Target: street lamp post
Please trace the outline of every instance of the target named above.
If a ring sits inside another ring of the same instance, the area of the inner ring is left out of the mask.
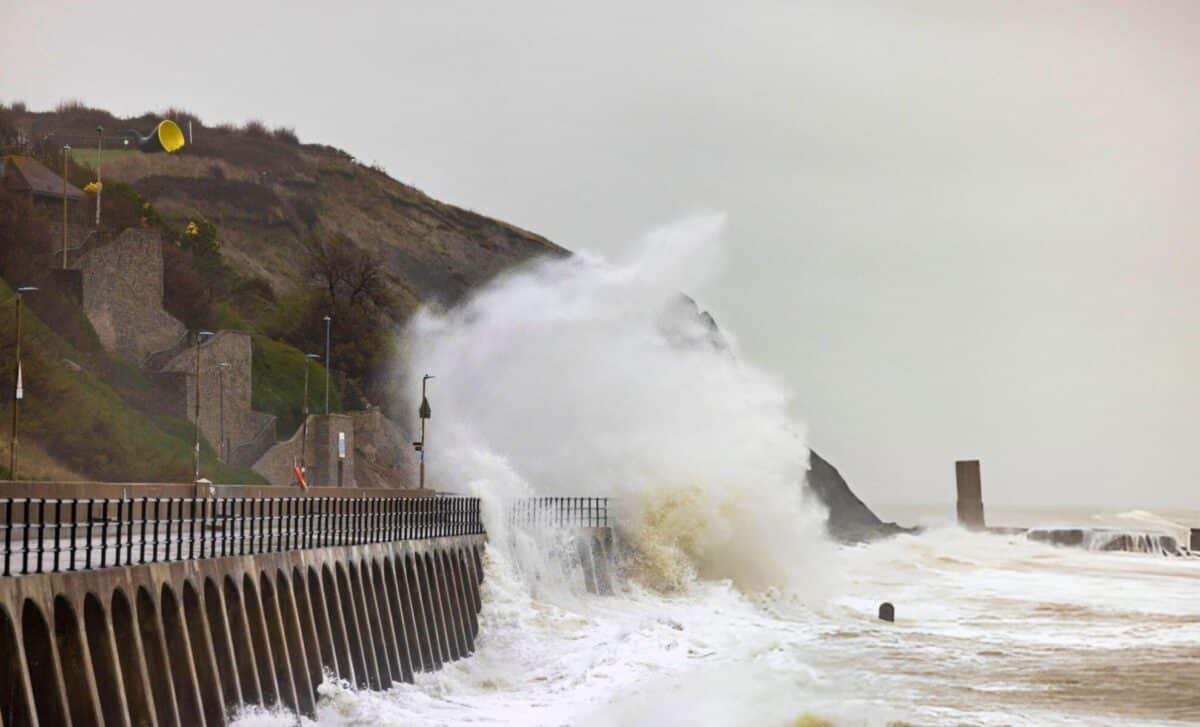
[[[304,361],[304,388],[302,414],[303,418],[302,431],[302,449],[300,463],[301,473],[306,475],[306,450],[309,409],[308,403],[309,385],[309,361],[316,359],[320,359],[318,354],[305,354]]]
[[[22,294],[37,291],[37,287],[29,286],[17,287],[15,299],[15,354],[14,393],[11,429],[9,479],[15,481],[17,477],[17,455],[18,445],[19,407],[20,400],[23,399],[23,388],[21,362],[21,326]]]
[[[431,419],[431,409],[426,394],[426,389],[427,381],[436,377],[426,374],[422,380],[422,400],[418,412],[421,425],[419,442],[413,443],[419,455],[419,489],[424,489],[425,471],[425,451],[426,429],[426,420]]]
[[[327,416],[330,411],[329,403],[330,389],[330,365],[331,361],[330,354],[330,346],[331,316],[327,315],[323,317],[326,325],[325,340],[325,356],[324,360],[325,366],[325,401],[324,412]]]
[[[68,263],[67,253],[68,241],[68,184],[67,180],[68,172],[68,159],[71,148],[69,145],[64,145],[62,149],[63,153],[63,203],[62,207],[63,217],[62,252],[62,263],[64,271],[67,267]]]
[[[195,360],[195,376],[196,380],[195,393],[195,405],[194,412],[195,416],[194,449],[194,475],[193,482],[198,482],[200,478],[200,438],[201,434],[200,425],[201,380],[200,369],[200,347],[205,337],[213,336],[212,332],[205,330],[199,330],[196,335]]]
[[[228,462],[229,453],[225,430],[224,389],[224,378],[225,370],[230,368],[230,364],[225,362],[216,364],[218,368],[219,390],[219,435],[220,441],[218,449],[218,456],[221,461]]]
[[[98,135],[98,151],[96,164],[97,176],[96,205],[96,212],[95,223],[97,228],[100,226],[101,218],[102,177],[101,172],[102,156],[103,138],[103,126],[97,126],[96,131]]]

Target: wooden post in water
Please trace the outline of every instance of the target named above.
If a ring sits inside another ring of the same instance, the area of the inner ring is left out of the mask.
[[[976,460],[955,461],[957,492],[957,519],[959,524],[965,528],[972,530],[986,529],[981,491],[980,461]]]

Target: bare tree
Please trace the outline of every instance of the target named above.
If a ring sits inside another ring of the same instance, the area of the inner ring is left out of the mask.
[[[387,307],[389,301],[383,277],[382,261],[379,256],[361,249],[348,237],[339,234],[331,237],[311,236],[305,240],[306,260],[306,274],[323,289],[330,310],[343,310],[350,307],[361,309]]]

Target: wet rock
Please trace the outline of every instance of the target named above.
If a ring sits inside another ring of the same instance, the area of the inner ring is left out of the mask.
[[[865,542],[902,533],[914,533],[919,529],[902,527],[893,522],[886,522],[877,517],[850,488],[838,470],[813,450],[810,454],[810,468],[807,478],[807,485],[829,511],[827,526],[829,534],[836,539],[845,542]]]
[[[879,619],[887,622],[894,622],[895,618],[895,612],[894,605],[889,602],[885,602],[879,605],[878,616]]]

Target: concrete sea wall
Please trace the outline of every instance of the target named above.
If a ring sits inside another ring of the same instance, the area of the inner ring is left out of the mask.
[[[473,653],[478,629],[483,533],[137,564],[121,567],[12,576],[0,582],[0,725],[222,725],[243,705],[280,706],[309,716],[315,713],[318,686],[328,673],[362,688],[380,689]],[[167,530],[167,549],[186,550],[181,529],[173,541]]]

